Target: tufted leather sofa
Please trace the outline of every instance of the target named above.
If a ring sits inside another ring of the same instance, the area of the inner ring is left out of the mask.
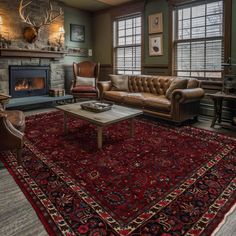
[[[172,76],[153,76],[139,75],[137,76],[128,76],[128,91],[116,91],[112,90],[112,86],[111,81],[104,81],[98,83],[98,87],[100,91],[101,99],[109,100],[122,105],[134,107],[142,109],[144,113],[154,115],[164,119],[173,121],[179,123],[191,118],[197,117],[199,113],[199,107],[201,98],[204,96],[204,90],[200,88],[200,83],[197,79],[189,78],[187,88],[185,89],[177,89],[173,91],[172,95],[170,100],[166,98],[166,92],[170,85],[173,80],[178,77]]]

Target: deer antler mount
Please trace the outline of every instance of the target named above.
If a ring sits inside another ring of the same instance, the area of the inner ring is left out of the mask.
[[[41,21],[39,22],[34,21],[36,20],[31,19],[31,13],[26,14],[26,9],[32,2],[33,1],[29,1],[25,3],[24,4],[24,0],[20,0],[19,9],[19,13],[20,17],[22,20],[22,22],[26,23],[30,26],[24,28],[23,36],[27,42],[32,43],[37,39],[39,32],[41,28],[54,22],[59,16],[63,15],[63,12],[61,8],[58,10],[53,9],[53,7],[51,1],[52,0],[49,0],[49,6],[45,11],[44,15]]]

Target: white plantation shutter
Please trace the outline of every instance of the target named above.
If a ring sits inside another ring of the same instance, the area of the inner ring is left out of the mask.
[[[141,74],[141,15],[136,15],[127,17],[114,20],[114,40],[113,38],[114,44],[114,65],[116,74]]]
[[[179,6],[174,11],[174,23],[175,27],[174,38],[174,51],[175,55],[174,60],[174,68],[175,74],[182,76],[186,76],[215,79],[213,78],[221,78],[222,75],[221,70],[221,65],[223,58],[223,0],[218,1],[199,1],[198,3]]]

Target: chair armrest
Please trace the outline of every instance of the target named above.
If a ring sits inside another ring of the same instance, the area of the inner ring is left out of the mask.
[[[98,88],[100,92],[100,95],[103,96],[103,94],[106,90],[107,91],[111,90],[111,81],[99,81],[97,84]]]
[[[21,148],[23,145],[24,134],[15,128],[7,118],[7,114],[4,112],[0,112],[0,135],[1,143],[0,148],[1,150],[14,149]]]
[[[174,90],[174,91],[172,95],[172,102],[178,101],[180,103],[186,103],[194,101],[201,100],[204,96],[205,93],[203,89],[201,88],[195,88],[193,89],[178,89]]]
[[[9,99],[11,98],[11,96],[4,94],[0,93],[0,100],[4,99],[2,100]]]
[[[0,93],[0,108],[3,107],[1,108],[5,109],[5,104],[8,103],[8,102],[11,97],[11,96]]]

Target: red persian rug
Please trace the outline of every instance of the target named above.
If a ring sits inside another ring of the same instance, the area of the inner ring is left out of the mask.
[[[0,157],[32,205],[50,235],[97,235],[160,235],[164,236],[173,235],[210,235],[224,219],[225,215],[235,206],[236,198],[236,140],[219,134],[187,126],[181,127],[172,127],[144,119],[135,119],[135,138],[130,138],[129,133],[129,122],[124,122],[111,126],[104,130],[104,150],[97,150],[96,131],[94,126],[74,118],[69,119],[69,131],[68,135],[63,135],[63,113],[55,112],[41,115],[32,116],[27,119],[26,139],[23,154],[23,167],[17,167],[15,157],[11,152],[2,153]]]

